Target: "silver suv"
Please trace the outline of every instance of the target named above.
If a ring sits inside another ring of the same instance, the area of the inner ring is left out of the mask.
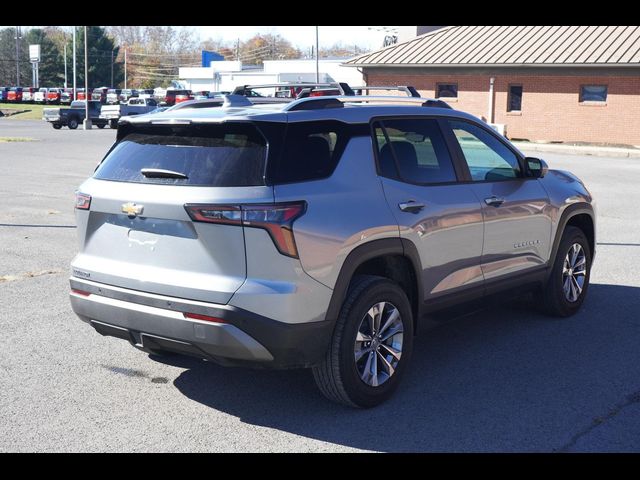
[[[433,311],[505,290],[533,289],[546,313],[564,317],[576,313],[586,297],[595,249],[595,219],[591,196],[581,181],[569,172],[549,170],[543,160],[527,157],[476,117],[449,108],[441,102],[420,98],[342,96],[306,98],[284,104],[253,105],[247,98],[229,95],[222,107],[178,110],[121,119],[115,143],[91,177],[81,185],[76,198],[79,251],[72,264],[70,303],[78,316],[102,334],[122,338],[148,353],[185,353],[222,364],[275,368],[311,367],[319,389],[331,400],[357,407],[373,407],[391,396],[407,368],[420,321]]]

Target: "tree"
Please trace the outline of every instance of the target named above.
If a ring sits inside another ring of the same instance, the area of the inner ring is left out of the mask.
[[[88,59],[89,65],[88,69],[89,87],[110,86],[116,86],[121,84],[124,78],[123,63],[118,60],[120,48],[111,37],[109,37],[104,29],[98,26],[87,26],[87,41]],[[77,27],[76,36],[76,54],[77,80],[79,89],[84,85],[84,27]],[[68,42],[67,47],[69,58],[72,58],[72,38],[68,38]]]
[[[368,52],[368,50],[357,45],[345,46],[342,42],[338,42],[330,47],[320,48],[319,58],[348,58],[363,54]]]
[[[247,64],[261,65],[264,60],[287,59],[301,58],[302,54],[301,51],[291,45],[291,43],[280,35],[266,34],[258,34],[246,41],[241,43],[240,50],[240,60]]]
[[[0,30],[0,86],[16,86],[16,31],[15,27],[11,27]],[[19,77],[18,86],[30,85],[31,81],[31,66],[29,62],[28,51],[28,45],[24,31],[19,40]]]
[[[40,44],[40,61],[38,67],[38,71],[39,85],[46,87],[62,87],[64,80],[64,59],[61,51],[44,29],[31,29],[26,34],[26,45],[35,44]]]
[[[195,65],[200,65],[199,37],[193,29],[184,27],[160,26],[128,26],[124,27],[109,27],[109,32],[121,46],[127,49],[128,85],[134,88],[147,88],[169,85],[171,81],[178,78],[178,70],[180,66]],[[123,61],[122,48],[118,61]]]

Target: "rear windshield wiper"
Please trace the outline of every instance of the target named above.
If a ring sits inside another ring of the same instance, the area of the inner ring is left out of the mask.
[[[140,170],[141,174],[147,178],[169,178],[184,179],[188,179],[188,176],[180,172],[173,171],[169,170],[150,168],[144,168]]]

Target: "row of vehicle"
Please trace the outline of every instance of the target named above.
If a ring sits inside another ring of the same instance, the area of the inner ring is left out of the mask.
[[[112,128],[117,128],[118,121],[121,116],[129,116],[146,114],[158,109],[158,104],[154,98],[142,98],[134,97],[129,99],[126,104],[110,105],[102,105],[100,101],[92,100],[88,101],[88,109],[86,104],[86,100],[77,100],[72,102],[68,108],[45,108],[43,111],[43,119],[51,124],[55,130],[66,126],[70,129],[75,129],[84,121],[87,109],[91,122],[99,128],[103,128],[108,125]]]
[[[196,91],[177,89],[117,89],[105,87],[91,88],[86,93],[84,88],[77,88],[75,100],[87,100],[97,101],[104,105],[111,105],[126,104],[131,98],[148,99],[153,99],[159,104],[170,106],[186,101],[221,97],[229,92]],[[17,103],[34,103],[55,105],[64,104],[70,105],[74,98],[74,88],[0,87],[0,102]]]

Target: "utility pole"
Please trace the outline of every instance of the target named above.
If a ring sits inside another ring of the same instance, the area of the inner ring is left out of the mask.
[[[238,37],[236,45],[236,56],[235,60],[237,61],[240,60],[240,40]]]
[[[315,27],[316,31],[316,48],[315,46],[316,52],[316,83],[320,83],[319,78],[319,31],[318,33],[319,27],[317,26]]]
[[[20,86],[20,79],[19,58],[19,40],[22,38],[20,34],[20,27],[16,25],[16,38],[15,36],[16,42],[16,86]]]
[[[111,55],[111,81],[110,85],[112,89],[114,86],[114,61],[113,54],[114,52],[112,48]]]
[[[83,129],[87,130],[92,128],[91,120],[89,117],[89,102],[90,98],[88,94],[89,91],[88,86],[88,58],[87,35],[87,28],[88,27],[84,26],[84,34],[85,70],[85,118],[83,124]]]
[[[125,44],[124,51],[124,89],[127,89],[127,49]]]

